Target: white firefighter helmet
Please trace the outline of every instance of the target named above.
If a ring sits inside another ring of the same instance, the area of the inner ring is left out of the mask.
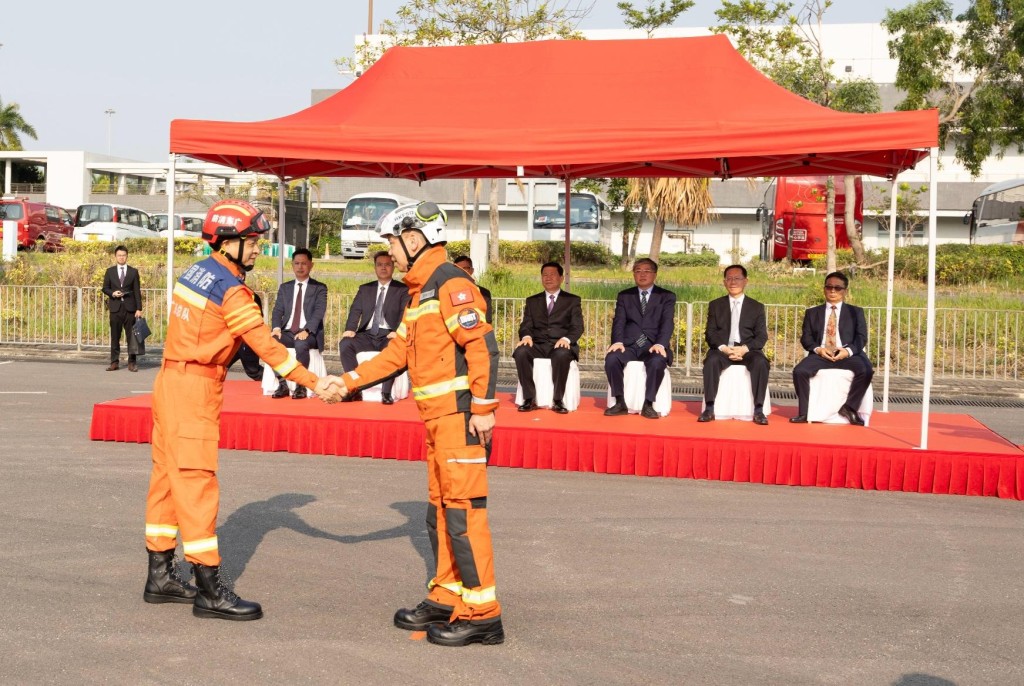
[[[446,230],[446,214],[436,203],[428,201],[418,203],[402,205],[384,216],[377,222],[377,230],[381,238],[386,239],[390,236],[398,236],[404,231],[411,229],[419,230],[424,236],[430,246],[447,243]]]

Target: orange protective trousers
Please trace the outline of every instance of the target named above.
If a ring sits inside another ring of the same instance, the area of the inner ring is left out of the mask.
[[[206,566],[218,566],[220,562],[216,533],[216,523],[219,506],[219,486],[216,474],[218,465],[219,421],[223,399],[223,367],[200,366],[196,374],[196,366],[170,362],[157,375],[153,396],[152,470],[146,508],[146,544],[149,551],[160,552],[174,549],[179,531],[186,560]]]
[[[469,413],[458,413],[426,420],[429,503],[426,521],[436,563],[435,577],[430,582],[428,599],[437,604],[454,607],[452,618],[483,619],[499,616],[501,609],[496,599],[492,544],[488,523],[486,504],[488,491],[486,469],[487,451],[468,430]]]

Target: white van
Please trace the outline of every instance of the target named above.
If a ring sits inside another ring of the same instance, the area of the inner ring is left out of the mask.
[[[386,243],[377,233],[376,224],[384,215],[402,205],[417,203],[417,200],[386,192],[370,192],[353,195],[346,204],[344,210],[341,237],[342,257],[347,258],[363,258],[371,244]]]
[[[139,209],[121,205],[101,203],[80,204],[75,213],[73,236],[74,240],[103,241],[118,241],[128,238],[158,238],[159,234],[154,228],[149,214]]]
[[[205,218],[205,214],[193,213],[185,213],[179,214],[175,213],[175,238],[188,237],[200,238],[202,234],[202,228]],[[156,213],[151,216],[152,225],[162,238],[166,238],[168,231],[167,213]]]

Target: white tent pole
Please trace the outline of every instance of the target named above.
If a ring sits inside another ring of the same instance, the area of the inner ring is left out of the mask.
[[[286,185],[283,177],[278,177],[278,239],[279,249],[278,272],[278,284],[283,283],[284,279],[285,251],[285,203]]]
[[[897,180],[894,175],[891,187],[891,201],[890,208],[887,283],[886,317],[885,324],[885,342],[883,364],[883,388],[882,413],[888,412],[890,380],[890,364],[892,329],[892,319],[894,288],[895,237],[896,229],[897,193]]]
[[[565,217],[564,240],[564,262],[565,282],[566,288],[570,287],[571,279],[571,250],[570,241],[571,219],[571,177],[567,174],[565,178]]]
[[[169,163],[166,180],[166,191],[168,203],[168,222],[167,255],[166,288],[167,313],[170,314],[173,286],[175,281],[174,274],[174,234],[176,228],[174,224],[175,202],[175,195],[176,155],[172,152],[169,156]]]
[[[922,403],[922,419],[920,449],[927,450],[930,400],[934,361],[935,333],[935,275],[937,228],[937,189],[936,185],[938,148],[931,148],[929,159],[929,208],[928,267],[926,332],[924,381]]]

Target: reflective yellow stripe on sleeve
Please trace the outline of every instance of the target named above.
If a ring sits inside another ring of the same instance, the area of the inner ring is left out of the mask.
[[[424,400],[441,396],[456,391],[469,389],[469,383],[468,376],[458,376],[453,379],[411,389],[415,400]]]
[[[156,538],[161,537],[176,538],[179,530],[177,526],[173,525],[146,523],[145,530],[146,537],[152,537]]]
[[[248,330],[255,325],[263,323],[262,315],[254,302],[231,312],[225,313],[224,317],[225,323],[233,334],[237,334]]]
[[[218,549],[218,544],[217,537],[215,536],[209,538],[192,541],[183,541],[182,546],[185,554],[194,554],[216,550]]]
[[[287,359],[279,365],[274,367],[277,374],[283,377],[300,365],[297,359],[289,355]]]

